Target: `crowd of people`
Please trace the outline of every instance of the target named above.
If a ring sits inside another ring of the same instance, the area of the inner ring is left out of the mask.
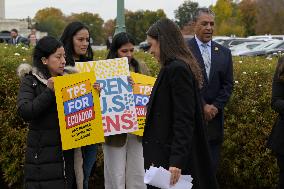
[[[145,169],[153,165],[157,167],[161,166],[171,172],[170,184],[175,185],[182,174],[190,174],[193,178],[193,189],[212,189],[219,188],[216,177],[223,139],[224,121],[224,108],[232,93],[233,87],[233,65],[230,50],[212,41],[214,29],[214,14],[210,9],[201,8],[195,14],[193,23],[195,35],[190,41],[185,41],[177,25],[169,19],[162,19],[154,23],[146,32],[149,51],[161,66],[149,100],[143,137],[130,134],[122,134],[105,137],[105,141],[103,145],[104,161],[104,177],[106,189],[154,189],[156,187],[144,184]],[[76,73],[74,66],[76,62],[93,60],[93,52],[90,45],[90,33],[88,27],[79,22],[72,22],[65,29],[60,40],[47,36],[35,42],[32,66],[22,65],[18,68],[21,80],[17,103],[19,112],[23,119],[30,122],[28,133],[25,163],[24,168],[25,188],[30,189],[76,189],[87,189],[89,179],[96,160],[97,145],[92,145],[66,151],[62,151],[54,90],[53,78],[61,75]],[[284,154],[282,146],[284,142],[282,135],[284,103],[283,70],[283,57],[278,64],[273,83],[272,100],[272,107],[279,113],[279,117],[275,125],[269,141],[269,146],[276,152],[280,173],[279,188],[284,188]],[[120,32],[113,37],[108,47],[107,59],[127,57],[130,71],[138,73],[147,74],[148,70],[145,64],[136,60],[133,55],[135,42],[130,33]],[[23,40],[13,30],[11,45]],[[30,41],[35,37],[31,34]]]

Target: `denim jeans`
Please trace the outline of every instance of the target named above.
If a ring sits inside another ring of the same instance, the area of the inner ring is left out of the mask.
[[[81,148],[82,152],[83,160],[83,166],[84,176],[83,187],[84,189],[88,189],[88,185],[90,174],[91,176],[92,169],[95,163],[96,159],[97,149],[97,145],[95,144],[93,145],[91,145],[85,146]]]

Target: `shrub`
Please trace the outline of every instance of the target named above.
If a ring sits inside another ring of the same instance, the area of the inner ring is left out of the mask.
[[[234,90],[231,98],[225,109],[225,120],[224,141],[222,155],[222,159],[218,175],[220,184],[224,188],[245,188],[250,189],[273,188],[277,181],[277,168],[274,157],[272,156],[271,151],[266,148],[266,140],[269,134],[275,118],[275,113],[270,109],[271,94],[272,78],[275,68],[276,59],[266,59],[257,57],[255,58],[236,58],[234,61]]]
[[[18,115],[16,108],[16,102],[17,94],[19,86],[19,80],[16,74],[16,69],[19,64],[26,61],[31,62],[30,58],[31,50],[26,48],[22,46],[10,46],[2,44],[0,47],[0,112],[0,136],[1,140],[0,155],[0,163],[4,181],[10,186],[17,186],[21,185],[22,181],[23,171],[23,161],[24,147],[26,135],[26,126]]]

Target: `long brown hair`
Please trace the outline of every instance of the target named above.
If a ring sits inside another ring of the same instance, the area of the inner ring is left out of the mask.
[[[199,88],[201,88],[203,83],[203,78],[201,69],[195,58],[193,54],[189,48],[186,44],[181,32],[177,25],[172,21],[166,18],[162,19],[161,19],[152,25],[147,32],[147,35],[155,39],[159,42],[160,46],[160,62],[162,66],[166,66],[167,60],[171,59],[176,58],[183,61],[187,64],[188,64],[194,76],[198,83]]]

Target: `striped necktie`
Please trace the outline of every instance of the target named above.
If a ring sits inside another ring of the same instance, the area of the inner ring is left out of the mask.
[[[203,51],[201,51],[205,67],[206,71],[207,77],[209,80],[209,76],[211,64],[211,59],[207,46],[207,44],[201,44],[202,50]]]

